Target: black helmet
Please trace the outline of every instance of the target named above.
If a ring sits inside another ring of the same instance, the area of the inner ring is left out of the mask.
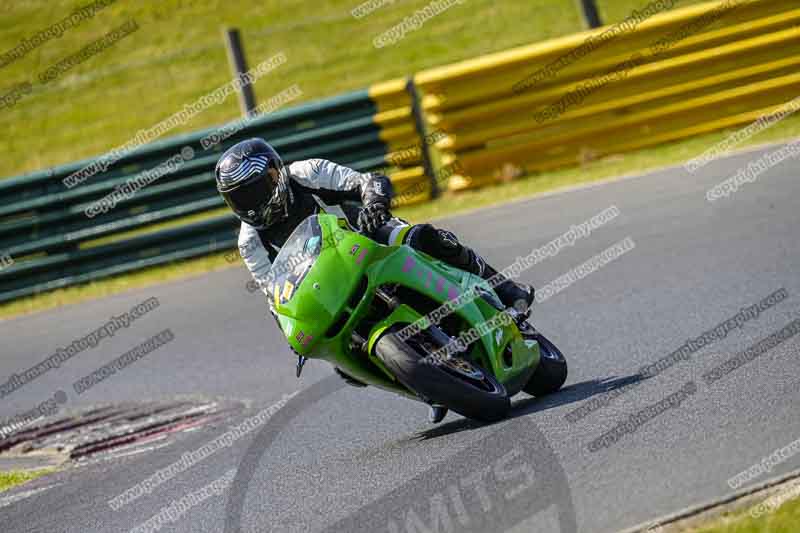
[[[218,161],[215,170],[217,189],[226,203],[238,218],[250,225],[260,229],[268,226],[288,216],[288,181],[287,172],[279,155],[273,147],[260,138],[254,138],[237,143],[226,151]]]

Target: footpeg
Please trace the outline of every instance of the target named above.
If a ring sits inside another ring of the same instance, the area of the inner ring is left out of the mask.
[[[431,424],[436,424],[442,421],[446,416],[448,412],[448,408],[438,405],[430,405],[429,420]]]
[[[296,366],[296,378],[300,378],[303,368],[307,360],[307,358],[301,355],[298,355],[298,360]]]

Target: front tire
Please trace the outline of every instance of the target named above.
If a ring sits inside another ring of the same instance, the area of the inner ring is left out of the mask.
[[[376,354],[401,383],[416,393],[429,403],[442,405],[466,417],[484,422],[494,422],[506,417],[510,409],[510,400],[504,387],[491,375],[473,363],[457,357],[447,360],[426,357],[427,351],[416,345],[411,338],[408,342],[400,340],[396,334],[400,327],[394,326],[376,342],[374,349]]]
[[[568,372],[567,362],[562,353],[554,344],[541,334],[537,332],[533,338],[539,343],[540,351],[540,362],[530,379],[523,389],[528,394],[538,397],[553,393],[559,390],[563,385],[567,378]]]

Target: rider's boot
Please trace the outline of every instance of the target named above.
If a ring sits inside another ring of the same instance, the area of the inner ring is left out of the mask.
[[[430,405],[429,420],[431,424],[436,424],[442,421],[448,413],[448,409],[445,407],[437,405]]]
[[[487,280],[493,280],[494,284],[494,289],[503,304],[507,307],[513,307],[516,311],[522,315],[528,314],[530,309],[534,302],[535,296],[535,291],[532,286],[522,283],[514,282],[501,273],[498,273],[492,266],[488,264],[481,258],[479,258],[485,265],[485,269],[481,277]]]
[[[513,308],[522,315],[527,314],[534,301],[535,295],[534,287],[525,284],[514,282],[488,264],[480,255],[464,245],[461,260],[462,268],[492,283],[494,289],[504,306]]]

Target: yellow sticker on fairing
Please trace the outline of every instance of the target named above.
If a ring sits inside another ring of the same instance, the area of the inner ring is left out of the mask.
[[[295,287],[290,281],[286,280],[283,288],[283,292],[281,296],[281,301],[288,301],[292,296]]]

